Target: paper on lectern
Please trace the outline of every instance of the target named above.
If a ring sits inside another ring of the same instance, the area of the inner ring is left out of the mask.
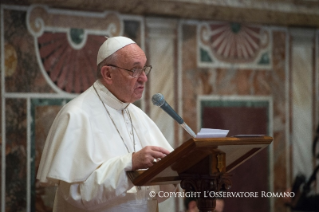
[[[196,138],[215,138],[226,137],[229,131],[230,130],[215,129],[207,128],[203,128],[197,133]]]

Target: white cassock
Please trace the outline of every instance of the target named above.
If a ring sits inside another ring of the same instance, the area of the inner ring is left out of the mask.
[[[135,152],[146,146],[160,146],[170,151],[174,151],[157,126],[144,112],[134,105],[121,102],[98,81],[93,84],[112,118],[110,118],[96,92],[92,86],[87,90],[63,107],[53,122],[46,141],[37,176],[41,183],[58,185],[54,206],[54,211],[64,212],[83,211],[105,212],[138,211],[156,211],[158,199],[149,197],[149,191],[173,191],[176,187],[172,185],[143,187],[139,189],[134,186],[128,178],[126,171],[132,170],[132,152],[134,152],[134,138],[135,140]],[[131,116],[132,124],[129,115]]]

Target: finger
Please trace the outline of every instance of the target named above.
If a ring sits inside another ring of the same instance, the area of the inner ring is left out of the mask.
[[[149,160],[151,161],[148,161],[145,168],[149,168],[149,167],[153,166],[153,160]]]
[[[151,146],[151,148],[152,150],[160,152],[166,155],[167,155],[171,152],[161,147],[155,146]]]
[[[155,158],[156,159],[160,159],[165,157],[167,155],[162,153],[163,152],[154,151],[152,152],[151,153],[151,157]]]
[[[144,163],[148,166],[153,164],[153,163],[155,159],[156,158],[151,155],[150,155],[146,157],[145,158]]]
[[[142,151],[138,151],[132,155],[132,170],[142,169],[151,167],[153,165],[152,162],[153,158],[150,154],[146,154]]]

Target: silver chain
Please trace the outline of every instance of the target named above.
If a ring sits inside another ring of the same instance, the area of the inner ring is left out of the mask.
[[[129,149],[120,133],[117,127],[108,110],[102,100],[94,85],[93,86],[93,87],[99,98],[106,111],[110,118],[117,131],[123,142],[123,143],[125,146],[128,152],[129,153],[130,153]],[[126,113],[127,113],[130,119],[131,125],[131,130],[133,131],[131,131],[133,138],[133,143],[134,153],[135,151],[135,140],[133,128],[133,125],[130,113],[129,113],[128,109],[126,109]]]

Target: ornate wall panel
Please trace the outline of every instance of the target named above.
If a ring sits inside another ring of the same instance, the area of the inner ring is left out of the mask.
[[[197,30],[198,35],[197,38],[198,45],[197,49],[198,67],[237,67],[246,68],[271,69],[271,44],[272,38],[269,27],[267,27],[242,23],[216,22],[205,22],[198,25]]]
[[[96,69],[96,53],[101,45],[105,40],[105,36],[109,37],[123,35],[123,22],[118,14],[113,12],[107,12],[94,16],[89,17],[86,13],[80,12],[75,12],[70,15],[61,10],[57,10],[42,6],[31,6],[28,10],[26,23],[29,32],[34,38],[35,51],[40,70],[50,86],[57,92],[80,93],[87,89],[95,81]]]
[[[183,117],[186,123],[190,124],[191,128],[199,130],[201,119],[196,103],[200,95],[211,96],[219,96],[220,100],[234,96],[239,101],[247,96],[253,97],[265,97],[273,99],[273,114],[271,118],[273,122],[270,126],[270,136],[274,136],[274,140],[268,152],[269,164],[269,190],[279,192],[285,191],[287,187],[287,179],[289,172],[289,149],[287,133],[289,122],[289,92],[288,87],[289,79],[288,74],[289,66],[288,53],[289,46],[287,32],[285,28],[274,28],[262,26],[253,26],[244,24],[240,27],[231,23],[185,21],[180,25],[181,33],[180,49],[181,55],[181,61],[180,72],[182,80],[181,93]],[[270,210],[282,211],[285,207],[282,199],[270,199]],[[189,136],[183,131],[184,139]],[[248,38],[249,33],[251,33],[251,37]],[[254,211],[251,207],[250,211]]]

